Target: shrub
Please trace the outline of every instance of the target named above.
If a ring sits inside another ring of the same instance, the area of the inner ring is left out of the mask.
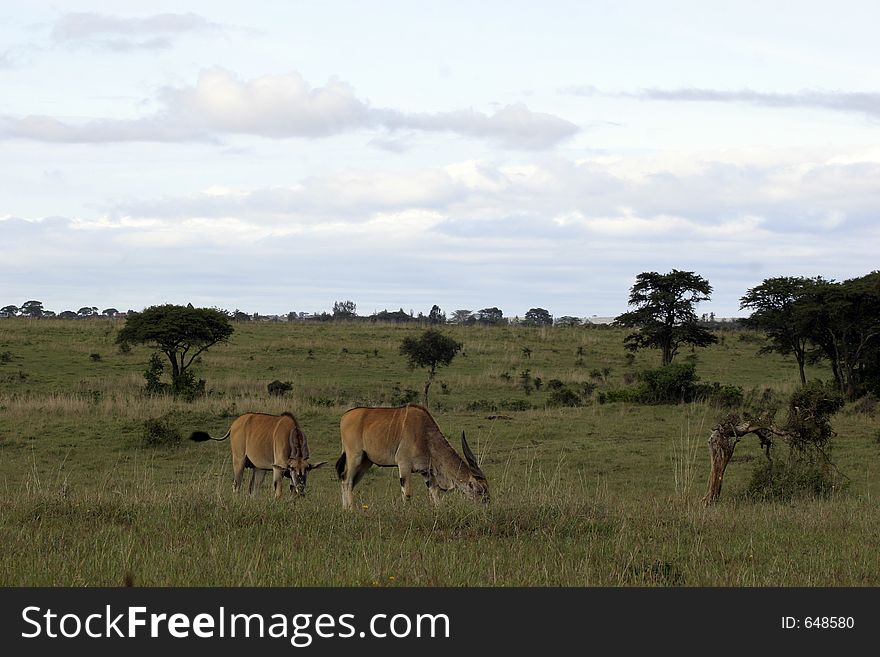
[[[760,501],[789,501],[793,499],[806,497],[827,498],[844,487],[845,482],[831,465],[827,463],[795,461],[791,462],[763,463],[754,469],[746,492],[750,498]]]
[[[402,390],[399,383],[392,388],[391,405],[403,405],[416,402],[419,398],[419,393],[415,390],[408,386]]]
[[[509,399],[507,400],[502,400],[499,405],[500,410],[515,411],[523,411],[530,410],[532,407],[530,403],[524,400],[516,399]]]
[[[583,401],[580,396],[568,387],[563,386],[552,390],[547,400],[547,405],[553,407],[578,407],[583,405]]]
[[[696,396],[698,379],[693,363],[672,363],[662,367],[642,372],[641,378],[642,382],[641,398],[644,403],[655,404],[688,402],[693,400]]]
[[[695,398],[712,403],[719,406],[731,408],[742,406],[744,399],[742,387],[729,384],[721,384],[717,382],[711,383],[704,383],[697,386]]]
[[[747,492],[752,498],[766,500],[789,500],[795,497],[810,496],[824,498],[845,487],[846,480],[833,463],[830,456],[832,438],[836,435],[831,426],[830,418],[844,406],[844,397],[833,383],[826,384],[820,381],[813,381],[792,394],[788,403],[788,415],[783,428],[789,449],[786,459],[765,464],[754,471]]]
[[[147,368],[144,373],[144,377],[146,381],[144,392],[149,395],[158,395],[167,394],[170,389],[170,385],[164,383],[161,379],[165,368],[164,363],[158,353],[154,353],[151,357]]]
[[[276,379],[267,385],[268,393],[273,396],[282,396],[293,389],[292,382],[283,382]]]
[[[161,447],[174,447],[179,445],[182,439],[181,435],[175,426],[173,426],[170,416],[167,415],[161,418],[150,418],[145,421],[143,425],[142,440],[142,446],[150,448]]]
[[[173,394],[187,402],[192,402],[197,398],[206,395],[206,383],[204,379],[200,379],[196,380],[194,373],[190,370],[185,370],[171,386],[171,390]]]

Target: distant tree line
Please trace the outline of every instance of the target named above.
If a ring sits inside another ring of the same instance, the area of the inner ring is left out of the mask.
[[[880,270],[840,282],[817,277],[773,277],[748,290],[741,299],[740,309],[752,312],[748,317],[738,321],[739,325],[766,333],[769,342],[761,350],[793,357],[798,366],[801,383],[806,384],[805,366],[823,361],[829,364],[838,388],[850,401],[869,391],[880,395]],[[630,291],[628,304],[632,309],[614,318],[614,325],[634,329],[624,339],[625,347],[632,351],[653,347],[660,351],[662,366],[670,365],[682,346],[705,347],[717,342],[716,330],[722,326],[712,314],[697,316],[696,305],[711,299],[712,285],[697,273],[672,269],[669,273],[648,272],[640,273]],[[478,310],[458,309],[447,315],[436,303],[428,313],[384,310],[368,316],[359,316],[354,301],[335,301],[332,311],[312,314],[291,312],[282,316],[251,315],[240,311],[213,310],[232,320],[245,321],[263,320],[415,323],[429,325],[499,326],[514,325],[531,327],[578,326],[590,322],[573,316],[554,317],[544,308],[532,308],[522,317],[507,318],[497,306]],[[8,305],[0,309],[0,317],[52,317],[78,319],[129,316],[135,312],[120,313],[116,308],[83,307],[57,314],[44,308],[39,300],[28,300],[20,306]]]

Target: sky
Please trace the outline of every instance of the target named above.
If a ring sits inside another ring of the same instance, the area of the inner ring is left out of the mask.
[[[880,5],[874,2],[564,2],[265,1],[55,2],[4,0],[0,16],[0,306],[38,300],[55,313],[87,306],[140,310],[154,304],[174,303],[266,314],[330,311],[335,301],[352,300],[360,315],[401,308],[427,314],[434,303],[446,312],[498,307],[510,318],[541,307],[555,316],[613,316],[626,311],[629,290],[639,272],[695,271],[713,286],[711,298],[696,310],[722,317],[742,316],[738,301],[748,289],[773,276],[817,276],[841,281],[877,270],[880,239]]]

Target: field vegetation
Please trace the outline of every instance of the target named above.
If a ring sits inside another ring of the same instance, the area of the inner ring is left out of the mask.
[[[721,499],[710,508],[700,504],[709,472],[707,441],[713,426],[730,411],[724,399],[703,399],[677,404],[641,403],[618,393],[639,381],[639,373],[660,365],[657,351],[626,352],[623,342],[628,330],[596,327],[442,326],[441,331],[463,345],[453,361],[435,374],[429,407],[454,446],[463,429],[489,480],[493,501],[481,507],[452,492],[434,509],[420,485],[408,505],[401,502],[396,470],[372,468],[355,491],[355,511],[343,512],[333,467],[314,472],[306,498],[273,500],[267,483],[255,498],[232,496],[229,443],[192,443],[185,438],[196,429],[220,436],[241,412],[295,412],[306,431],[313,459],[333,461],[340,455],[338,420],[350,406],[420,402],[426,372],[409,368],[399,348],[405,338],[417,338],[425,327],[375,323],[237,323],[229,341],[206,352],[191,366],[206,383],[206,394],[191,401],[143,392],[152,351],[138,344],[122,350],[115,340],[123,321],[10,318],[0,320],[0,579],[3,586],[71,585],[216,586],[671,586],[851,586],[880,584],[880,435],[874,402],[867,398],[848,405],[833,418],[832,454],[846,484],[822,499],[795,496],[786,501],[757,500],[748,495],[749,481],[765,460],[756,440],[743,439],[728,470]],[[718,342],[704,349],[682,349],[675,363],[692,363],[700,382],[742,387],[742,406],[780,402],[801,386],[797,363],[776,353],[759,354],[765,338],[749,331],[717,331]],[[828,367],[806,365],[807,378],[831,379]]]

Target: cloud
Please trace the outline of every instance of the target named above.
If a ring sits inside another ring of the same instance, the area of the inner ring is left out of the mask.
[[[573,123],[551,114],[530,111],[524,104],[514,104],[501,108],[491,115],[471,110],[463,110],[430,114],[426,113],[406,113],[393,110],[374,110],[373,119],[390,130],[409,129],[431,132],[450,132],[472,137],[493,139],[507,147],[523,149],[542,149],[574,135],[578,129]]]
[[[312,87],[296,72],[283,75],[269,75],[244,81],[222,67],[202,70],[194,86],[164,89],[159,96],[161,107],[153,116],[130,120],[101,119],[75,123],[44,116],[0,116],[0,138],[19,138],[53,142],[101,143],[131,141],[183,141],[204,140],[232,134],[254,135],[269,138],[319,138],[359,130],[378,130],[393,134],[447,132],[471,138],[489,139],[506,147],[530,150],[552,147],[577,132],[577,126],[556,116],[532,111],[523,105],[507,106],[490,115],[472,110],[432,113],[409,113],[394,109],[374,108],[356,96],[350,84],[333,77],[324,86]]]
[[[413,211],[435,213],[442,218],[435,230],[454,236],[491,238],[510,231],[538,239],[594,235],[630,237],[679,233],[705,239],[730,239],[746,233],[829,235],[861,230],[872,225],[880,194],[875,182],[880,173],[880,161],[846,161],[820,154],[793,153],[776,159],[726,152],[701,155],[680,162],[631,157],[621,160],[595,159],[575,163],[558,158],[531,165],[500,165],[470,161],[444,167],[403,172],[353,170],[307,178],[285,187],[246,189],[213,189],[189,195],[128,201],[105,209],[113,217],[172,219],[237,217],[265,227],[297,225],[304,228],[321,224],[362,224],[378,214],[393,215]]]
[[[592,86],[582,85],[565,87],[559,91],[573,95],[626,97],[647,100],[697,102],[742,103],[767,107],[781,108],[802,107],[823,109],[842,112],[860,113],[871,119],[880,119],[880,93],[868,92],[859,92],[804,90],[792,93],[771,93],[745,89],[731,91],[702,88],[661,89],[655,88],[643,89],[637,92],[614,93],[604,92]]]
[[[864,247],[880,239],[874,211],[880,204],[880,153],[800,149],[791,151],[702,152],[689,155],[603,156],[577,162],[543,156],[530,163],[465,162],[413,171],[349,170],[292,181],[289,186],[248,189],[214,187],[190,194],[127,201],[102,208],[93,216],[29,218],[0,217],[0,229],[10,257],[0,262],[0,278],[10,282],[10,303],[38,297],[58,311],[60,303],[136,307],[170,300],[165,294],[177,294],[174,300],[268,312],[327,310],[335,299],[352,298],[363,312],[403,306],[427,311],[431,306],[477,308],[496,305],[511,315],[539,305],[555,314],[606,315],[621,313],[634,276],[642,271],[693,270],[707,277],[716,289],[710,309],[722,316],[737,314],[739,296],[763,278],[776,275],[817,275],[843,279],[876,269],[874,252]],[[68,290],[62,303],[50,300],[59,290]],[[80,299],[83,289],[95,299]]]
[[[172,37],[187,33],[213,31],[222,27],[194,13],[177,14],[165,13],[151,16],[130,18],[90,12],[65,13],[52,26],[50,37],[55,44],[82,44],[122,51],[141,49],[162,49],[172,47]]]
[[[173,121],[193,126],[201,126],[213,133],[251,134],[274,138],[295,137],[323,137],[366,125],[369,121],[369,110],[367,104],[356,98],[351,85],[332,77],[324,86],[312,87],[296,72],[285,75],[265,76],[248,81],[241,80],[225,69],[213,68],[201,72],[194,87],[179,89],[166,89],[162,95],[166,108],[166,116]]]

